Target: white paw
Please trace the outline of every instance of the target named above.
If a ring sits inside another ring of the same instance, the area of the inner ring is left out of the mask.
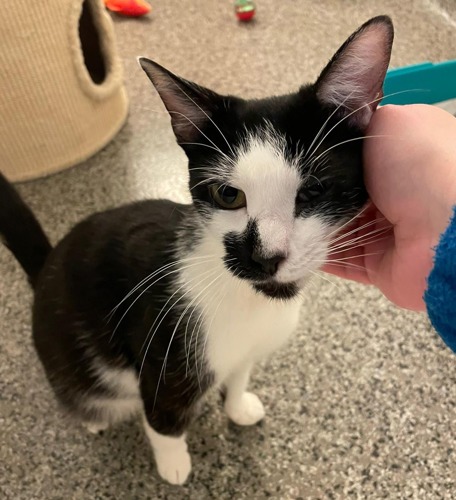
[[[187,450],[182,449],[182,450],[165,451],[155,453],[155,458],[159,475],[171,484],[178,485],[182,485],[188,477],[191,471],[191,458]]]
[[[83,423],[84,427],[91,433],[94,434],[98,434],[108,428],[108,424],[106,423]]]
[[[255,394],[248,392],[244,392],[240,400],[234,403],[227,400],[225,404],[225,410],[229,418],[235,423],[242,426],[254,425],[265,417],[265,411],[262,402]]]

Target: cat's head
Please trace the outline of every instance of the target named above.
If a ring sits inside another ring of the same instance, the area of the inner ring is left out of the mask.
[[[371,117],[381,99],[383,82],[390,58],[393,38],[393,28],[390,18],[382,16],[370,20],[357,30],[342,46],[324,69],[314,84],[302,86],[297,92],[287,95],[257,100],[245,100],[231,96],[223,96],[176,76],[152,61],[141,58],[140,63],[159,93],[171,116],[171,122],[176,138],[189,160],[190,188],[195,207],[205,220],[206,228],[223,244],[225,264],[234,275],[250,281],[256,290],[275,298],[290,298],[296,293],[309,275],[322,265],[327,257],[329,241],[339,226],[357,213],[366,201],[362,167],[362,139]]]

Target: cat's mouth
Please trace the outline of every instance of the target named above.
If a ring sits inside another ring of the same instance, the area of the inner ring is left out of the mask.
[[[254,289],[259,292],[269,297],[276,299],[286,300],[290,299],[294,297],[298,294],[299,290],[299,286],[295,282],[283,283],[278,283],[280,282],[270,280],[270,281],[259,282],[255,282],[252,284]]]

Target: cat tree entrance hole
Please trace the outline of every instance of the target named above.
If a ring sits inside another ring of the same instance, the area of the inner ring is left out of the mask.
[[[100,85],[105,81],[107,74],[107,66],[104,53],[102,49],[99,31],[99,27],[97,21],[94,17],[92,7],[93,0],[83,0],[82,9],[79,21],[79,37],[85,65],[90,77],[95,84]]]

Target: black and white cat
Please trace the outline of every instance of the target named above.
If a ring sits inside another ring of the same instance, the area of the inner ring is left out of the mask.
[[[60,403],[93,432],[121,420],[141,412],[160,475],[170,483],[183,484],[192,469],[185,438],[186,431],[205,392],[214,385],[224,389],[226,415],[238,425],[253,425],[266,415],[260,398],[246,390],[252,365],[280,347],[296,328],[300,306],[299,296],[308,278],[327,258],[329,242],[341,224],[357,214],[367,199],[362,176],[362,137],[380,99],[393,41],[393,28],[389,17],[376,17],[365,24],[348,39],[313,84],[304,86],[295,93],[256,101],[224,96],[179,78],[152,61],[143,58],[139,61],[169,111],[175,136],[188,157],[192,204],[184,205],[165,200],[143,201],[93,215],[76,226],[53,250],[32,213],[5,178],[0,175],[0,235],[27,273],[34,289],[33,338],[50,383]]]

